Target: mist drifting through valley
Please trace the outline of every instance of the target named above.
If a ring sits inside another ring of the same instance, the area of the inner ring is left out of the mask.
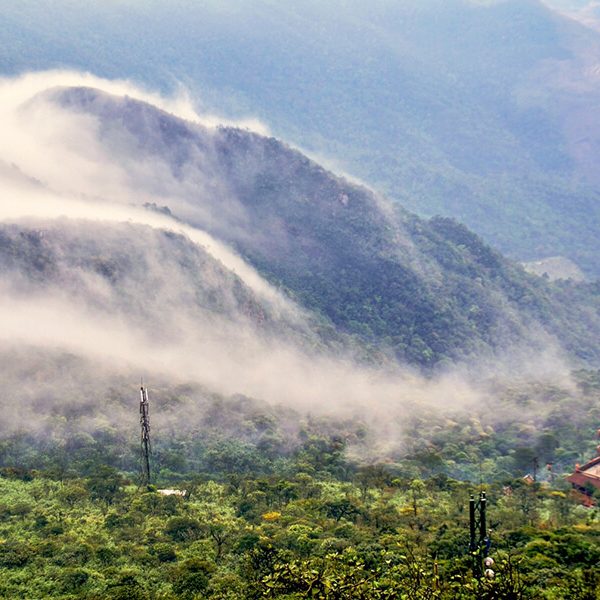
[[[533,357],[528,346],[513,346],[425,377],[383,352],[378,360],[364,361],[355,340],[342,336],[332,345],[320,338],[318,319],[270,283],[234,249],[195,223],[208,223],[213,232],[239,230],[241,236],[249,236],[246,213],[208,163],[205,171],[181,172],[176,178],[160,159],[135,144],[122,130],[103,129],[99,120],[54,100],[58,89],[89,87],[117,96],[143,100],[170,113],[214,129],[219,119],[196,114],[185,94],[170,99],[142,90],[127,81],[109,81],[71,71],[30,74],[0,81],[0,117],[4,126],[0,144],[0,232],[4,239],[52,259],[47,269],[36,267],[35,260],[1,270],[0,342],[5,353],[19,347],[21,360],[27,361],[27,348],[82,357],[91,381],[101,371],[98,385],[106,385],[106,371],[130,378],[132,399],[139,376],[176,383],[193,382],[224,396],[240,394],[316,414],[359,417],[368,423],[381,425],[380,448],[398,438],[404,414],[424,405],[438,411],[480,410],[491,402],[487,381],[498,377],[505,379],[541,378],[569,386],[568,363],[552,338],[531,328],[544,351]],[[11,406],[5,428],[34,427],[38,415],[60,409],[61,388],[67,379],[63,372],[39,382],[19,383],[10,374],[11,362],[4,362],[3,381],[12,386],[3,397]],[[252,119],[234,125],[264,133],[267,128]],[[196,273],[210,293],[199,300]],[[380,199],[383,214],[390,208]],[[217,198],[220,212],[213,211]],[[55,393],[45,397],[50,386]]]
[[[95,600],[250,599],[394,600],[407,598],[588,600],[600,594],[600,478],[600,61],[600,0],[303,0],[114,1],[0,0],[0,598],[87,598]]]

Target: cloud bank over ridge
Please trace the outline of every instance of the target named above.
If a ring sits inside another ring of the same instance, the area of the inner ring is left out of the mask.
[[[53,101],[56,88],[91,86],[116,96],[137,98],[188,120],[214,127],[217,121],[196,114],[185,95],[165,99],[123,81],[111,82],[87,74],[51,72],[0,80],[0,115],[5,127],[0,143],[0,235],[29,252],[51,250],[53,264],[37,273],[34,259],[25,268],[1,271],[0,342],[5,348],[17,345],[72,353],[93,362],[135,372],[157,372],[176,381],[194,381],[225,395],[240,393],[304,410],[341,414],[359,414],[369,419],[401,419],[404,410],[419,403],[459,408],[479,403],[486,392],[472,383],[469,369],[455,370],[428,381],[405,366],[387,362],[384,367],[357,365],[351,344],[341,339],[334,348],[322,344],[314,318],[270,284],[234,250],[203,229],[177,219],[181,215],[230,227],[243,226],[245,213],[214,176],[183,172],[176,177],[148,152],[136,152],[132,140],[118,131],[102,129],[97,119]],[[207,281],[193,282],[194,260],[205,266],[202,276],[214,275],[213,296],[224,295],[216,302],[198,298],[199,288],[206,289]],[[197,197],[218,195],[223,214],[202,214],[203,207],[185,200],[190,189]],[[534,368],[546,365],[546,375],[566,377],[561,357],[550,350]],[[142,267],[130,257],[148,256]],[[250,122],[237,125],[261,129],[260,124]],[[33,285],[24,272],[41,279]],[[80,254],[76,261],[69,256],[75,248]],[[491,364],[485,367],[489,374],[499,367]],[[177,249],[180,259],[168,257]],[[193,268],[184,267],[192,259]]]

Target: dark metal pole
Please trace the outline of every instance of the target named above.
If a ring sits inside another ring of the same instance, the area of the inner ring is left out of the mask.
[[[473,495],[470,496],[469,505],[470,531],[470,541],[469,548],[472,553],[477,549],[476,536],[475,510],[475,499]]]
[[[487,537],[486,514],[486,507],[487,501],[485,492],[481,492],[480,495],[480,540],[483,541]]]
[[[481,553],[480,560],[482,560],[487,554],[487,534],[486,511],[487,500],[486,497],[486,493],[482,491],[480,494],[480,519],[479,523],[480,527],[479,537],[480,553]]]
[[[484,560],[489,555],[491,544],[491,540],[488,535],[487,526],[487,500],[485,491],[480,491],[477,502],[473,494],[470,495],[469,506],[469,529],[470,537],[469,550],[473,563],[473,574],[475,578],[480,579],[484,573]]]
[[[150,462],[150,454],[151,450],[150,441],[150,432],[149,411],[148,396],[147,391],[142,385],[140,389],[140,394],[141,398],[140,403],[141,444],[142,464],[142,485],[149,485],[151,479]]]

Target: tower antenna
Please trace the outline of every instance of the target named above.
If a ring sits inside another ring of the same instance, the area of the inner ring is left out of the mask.
[[[149,485],[151,480],[150,459],[151,450],[150,433],[148,390],[144,387],[142,379],[140,390],[140,414],[141,436],[141,485]]]
[[[484,565],[487,566],[486,561],[490,550],[491,542],[487,526],[487,517],[486,512],[487,500],[485,491],[480,491],[478,500],[476,500],[474,495],[470,495],[469,508],[469,517],[470,539],[469,548],[473,561],[473,568],[475,576],[479,578],[484,574]]]

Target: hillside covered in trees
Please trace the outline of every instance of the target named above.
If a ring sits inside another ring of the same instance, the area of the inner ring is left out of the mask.
[[[600,284],[531,275],[451,217],[421,218],[363,186],[333,173],[276,138],[234,126],[215,126],[180,104],[136,89],[127,83],[62,73],[33,75],[0,84],[0,112],[7,135],[0,140],[0,410],[0,598],[170,598],[491,599],[598,600],[599,527],[596,489],[572,490],[565,476],[595,454],[599,424]],[[489,493],[489,523],[481,528],[496,571],[482,576],[481,557],[469,550],[468,496]],[[140,479],[140,419],[136,387],[139,380],[150,388],[150,482]]]
[[[126,599],[216,598],[427,599],[504,599],[595,600],[599,595],[600,527],[597,508],[585,508],[563,478],[576,459],[592,452],[600,389],[599,373],[579,372],[575,390],[542,385],[505,390],[505,403],[537,409],[519,423],[498,423],[487,413],[470,419],[458,414],[442,423],[426,412],[405,422],[405,433],[419,431],[382,462],[364,462],[359,453],[371,433],[361,422],[307,418],[245,398],[207,399],[194,431],[154,427],[153,486],[138,487],[139,450],[134,430],[119,432],[106,426],[81,428],[74,413],[46,439],[25,430],[1,437],[0,455],[0,598]],[[489,498],[488,514],[495,578],[476,578],[469,550],[468,497],[484,488]],[[193,389],[151,390],[159,410],[182,411]],[[522,478],[532,470],[534,456],[540,465],[535,483]],[[185,497],[157,493],[162,488],[186,490]]]
[[[110,95],[88,88],[57,88],[36,96],[31,106],[57,106],[72,118],[91,118],[100,150],[127,181],[126,203],[148,206],[141,198],[162,194],[169,217],[209,233],[233,248],[279,290],[339,333],[354,336],[358,342],[391,352],[395,359],[429,368],[526,343],[539,350],[556,342],[573,358],[591,365],[598,356],[600,333],[598,284],[549,281],[527,274],[521,267],[502,256],[463,226],[447,218],[422,219],[387,202],[369,190],[338,177],[277,140],[235,128],[212,129],[181,120],[146,103]],[[92,159],[94,150],[82,146],[81,152]]]
[[[13,76],[32,70],[72,68],[110,78],[130,78],[156,90],[190,90],[200,112],[264,123],[274,134],[331,161],[421,216],[441,215],[459,220],[505,254],[519,260],[532,261],[557,256],[570,258],[591,278],[599,277],[599,247],[598,58],[600,43],[594,2],[554,0],[377,0],[368,4],[355,0],[303,1],[275,5],[271,0],[221,0],[197,4],[184,0],[140,4],[134,0],[76,5],[66,0],[4,0],[0,5],[4,17],[0,39],[0,73]],[[549,5],[582,17],[578,21],[549,9]]]

